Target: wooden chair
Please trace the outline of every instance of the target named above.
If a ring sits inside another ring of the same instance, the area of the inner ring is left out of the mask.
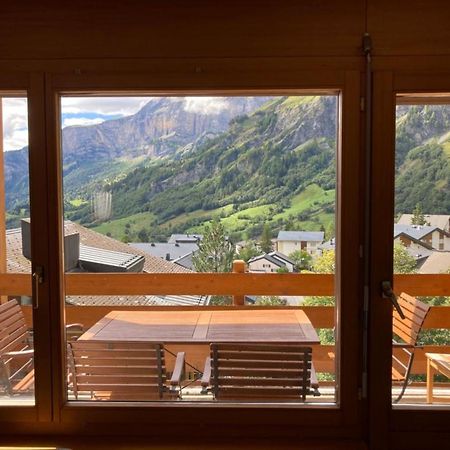
[[[32,342],[32,336],[28,328],[22,309],[16,300],[12,300],[0,305],[0,388],[8,395],[22,394],[30,392],[34,390],[34,352]],[[79,329],[80,334],[82,331],[82,324],[73,324],[66,327],[69,330]]]
[[[168,386],[166,384],[166,370],[163,345],[158,343],[127,341],[108,341],[81,340],[68,343],[69,371],[71,373],[73,394],[77,400],[84,393],[87,399],[100,400],[142,401],[147,400],[174,399],[180,397],[179,385],[184,369],[184,351],[177,354],[174,370]]]
[[[400,393],[394,401],[395,404],[402,398],[407,387],[416,349],[422,347],[417,345],[417,340],[430,307],[424,303],[405,293],[401,293],[398,298],[398,302],[404,313],[406,319],[402,319],[394,308],[393,315],[393,333],[394,337],[393,341],[392,360],[392,382],[402,382]]]
[[[312,349],[298,345],[278,344],[237,344],[215,343],[210,346],[211,357],[207,358],[203,376],[201,382],[204,392],[212,391],[215,399],[222,400],[242,400],[283,401],[287,400],[296,401],[305,401],[307,394],[320,395],[317,390],[318,384],[311,361]]]

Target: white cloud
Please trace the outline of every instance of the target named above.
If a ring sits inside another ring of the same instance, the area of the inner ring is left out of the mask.
[[[142,108],[147,103],[153,98],[150,97],[95,97],[91,96],[87,97],[61,97],[62,114],[85,114],[87,113],[103,115],[114,115],[125,116],[134,114]]]
[[[105,120],[99,117],[97,118],[91,118],[93,119],[82,117],[71,117],[67,118],[64,118],[62,126],[64,128],[70,126],[86,126],[98,124],[104,122]]]
[[[3,116],[3,143],[4,151],[15,150],[22,148],[28,144],[28,121],[27,98],[2,98]]]
[[[206,97],[200,96],[198,97],[186,97],[185,102],[184,109],[189,112],[207,114],[219,114],[223,109],[227,108],[227,103],[226,98],[222,97]]]

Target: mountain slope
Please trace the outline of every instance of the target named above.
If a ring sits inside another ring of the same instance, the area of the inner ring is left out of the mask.
[[[334,189],[335,177],[336,97],[290,97],[275,99],[249,116],[241,116],[232,121],[229,130],[176,160],[159,161],[144,167],[137,168],[126,177],[110,186],[113,202],[114,218],[126,217],[137,213],[147,212],[156,217],[154,225],[165,223],[181,215],[200,210],[210,211],[233,206],[233,212],[261,205],[272,205],[272,213],[276,214],[291,207],[291,199],[313,183],[323,190]],[[89,209],[85,207],[85,215],[75,217],[89,224],[92,220]],[[332,206],[335,197],[330,194],[327,204]],[[332,212],[334,207],[328,206],[328,212]]]

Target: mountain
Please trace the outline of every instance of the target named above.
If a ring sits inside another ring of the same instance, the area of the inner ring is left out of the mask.
[[[175,152],[189,151],[205,139],[226,130],[231,119],[239,115],[250,113],[266,101],[268,97],[229,97],[225,98],[189,97],[163,97],[151,99],[137,114],[89,126],[73,126],[62,129],[63,167],[65,194],[71,197],[85,194],[107,182],[112,181],[138,165],[145,159],[172,156]],[[8,176],[6,201],[8,210],[28,200],[28,147],[20,150],[5,153],[5,172]]]
[[[216,137],[207,139],[193,150],[175,159],[154,161],[150,164],[141,166],[108,187],[112,197],[113,219],[125,218],[136,214],[145,214],[155,220],[147,225],[150,234],[161,226],[174,232],[173,221],[179,218],[176,230],[181,231],[210,219],[210,214],[221,213],[224,220],[232,221],[234,215],[239,223],[232,226],[230,231],[257,234],[262,226],[262,216],[269,221],[277,220],[280,226],[289,221],[307,221],[322,213],[328,214],[327,224],[333,214],[335,174],[335,162],[337,102],[335,96],[317,97],[278,97],[266,103],[252,114],[239,116],[232,120],[228,130]],[[85,205],[69,215],[72,220],[78,220],[93,226],[90,205]],[[305,208],[293,208],[293,200],[307,190],[317,198],[314,205],[305,200]],[[315,224],[310,224],[312,228],[319,228],[325,225],[324,221],[316,220]],[[245,215],[251,216],[246,223]]]
[[[162,238],[173,232],[200,232],[202,226],[214,216],[219,215],[227,230],[236,239],[259,234],[264,223],[269,223],[273,230],[295,228],[310,230],[325,229],[330,237],[334,232],[336,120],[337,114],[336,98],[331,96],[316,97],[232,97],[214,102],[167,98],[153,99],[135,115],[87,127],[72,127],[63,129],[65,213],[68,218],[125,240],[138,240],[138,234]],[[450,107],[438,105],[425,106],[401,106],[397,108],[396,179],[396,213],[409,212],[420,202],[425,213],[450,214],[449,182],[450,178]],[[15,219],[26,206],[23,193],[27,187],[26,150],[5,153],[8,209]],[[108,193],[97,197],[113,203],[111,220],[96,220],[92,213],[91,198],[95,192]]]
[[[396,159],[397,170],[395,199],[396,213],[411,213],[417,204],[420,203],[424,212],[432,214],[450,214],[450,107],[439,105],[425,105],[421,106],[400,107],[402,112],[397,118]]]

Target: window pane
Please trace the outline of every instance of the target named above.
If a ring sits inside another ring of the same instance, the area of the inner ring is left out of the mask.
[[[450,111],[450,104],[435,104],[438,98],[424,96],[415,105],[405,96],[397,107],[396,150],[396,183],[394,239],[394,273],[411,274],[411,284],[415,274],[446,274],[450,273]],[[394,312],[393,325],[394,338],[393,359],[393,401],[397,403],[424,404],[430,403],[441,404],[450,393],[449,375],[450,333],[450,297],[433,295],[422,297],[412,296],[407,290],[403,293],[398,292],[399,301],[405,312],[405,320]],[[416,349],[401,344],[407,344],[420,346]],[[427,382],[430,389],[427,399]],[[435,383],[433,390],[431,385],[433,378]],[[402,398],[402,390],[406,388]]]
[[[103,295],[101,291],[82,296],[66,292],[66,316],[73,322],[84,322],[84,334],[69,335],[69,398],[100,400],[176,400],[217,401],[223,399],[245,401],[246,394],[253,401],[335,402],[334,318],[335,210],[337,123],[337,96],[331,95],[314,96],[168,97],[61,97],[61,108],[64,199],[65,273],[168,274],[186,275],[177,293]],[[215,274],[229,272],[250,272],[256,274],[321,274],[330,287],[327,298],[312,289],[286,295],[280,292],[257,295],[219,295],[206,292],[190,294],[190,276],[195,273]],[[140,380],[160,387],[156,393],[135,387],[137,393],[123,392],[116,385],[127,379],[121,368],[121,356],[136,351],[141,357],[152,354],[166,357],[156,380]],[[223,386],[213,386],[212,380],[201,382],[207,358],[222,351],[230,352],[231,366]],[[86,366],[90,354],[117,356],[110,373],[96,366],[94,378]],[[175,370],[176,353],[185,351],[185,369],[180,385],[167,383]],[[236,351],[270,361],[250,361],[252,377],[235,361]],[[110,380],[115,389],[100,389],[102,381]],[[288,367],[280,381],[272,378],[284,367]],[[77,387],[98,380],[96,388]],[[244,305],[242,312],[227,306]],[[224,307],[216,311],[209,306]]]
[[[29,196],[29,183],[27,101],[26,97],[2,97],[0,92],[0,107],[2,118],[0,125],[2,129],[2,146],[0,170],[0,203],[3,209],[0,224],[0,238],[4,243],[0,247],[7,250],[0,253],[0,275],[31,274],[31,250]],[[31,294],[25,286],[22,292],[10,292],[0,296],[0,406],[9,405],[27,405],[34,404],[33,336],[33,327],[31,305]],[[22,285],[18,280],[17,285]]]

